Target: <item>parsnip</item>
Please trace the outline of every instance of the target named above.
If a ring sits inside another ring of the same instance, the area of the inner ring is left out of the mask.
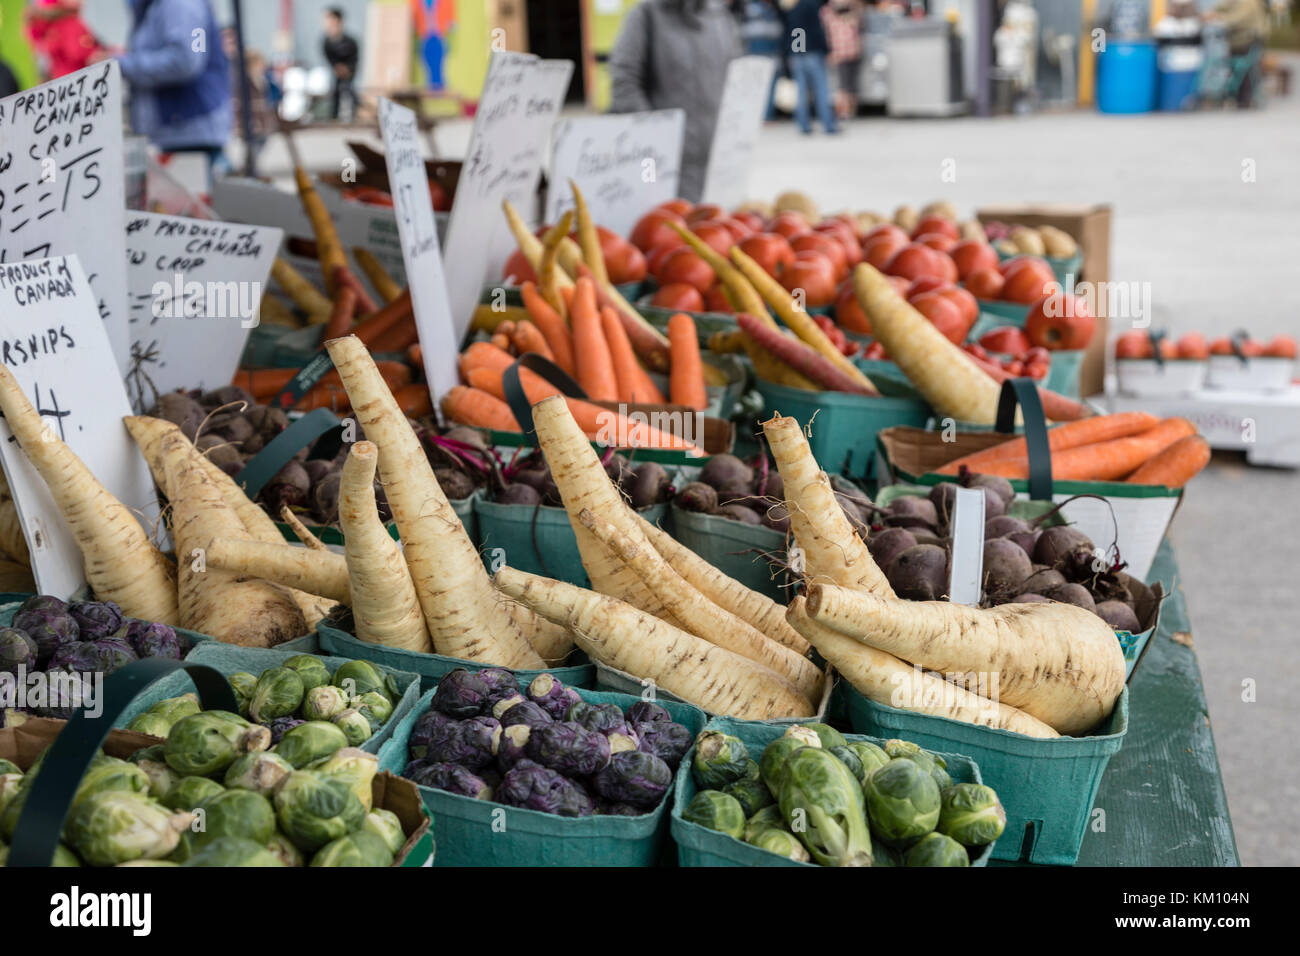
[[[748,720],[813,716],[813,709],[807,700],[785,680],[747,659],[698,638],[613,597],[506,567],[496,573],[497,588],[551,620],[566,624],[574,631],[578,645],[593,658],[650,682],[710,712]]]
[[[435,650],[447,656],[517,668],[542,668],[543,660],[522,635],[517,623],[495,593],[478,554],[434,476],[429,460],[363,344],[354,335],[328,341],[327,347],[345,387],[355,413],[368,439],[378,445],[380,476],[404,546],[404,552]]]
[[[360,640],[414,651],[431,652],[432,646],[410,573],[398,544],[391,537],[378,515],[374,485],[379,450],[371,441],[361,441],[352,445],[341,475],[339,502],[339,523],[344,535],[345,554],[356,635]]]
[[[283,505],[280,512],[281,520],[285,522],[293,532],[303,546],[311,550],[328,550],[328,546],[317,537],[297,516],[288,506]]]
[[[207,546],[206,558],[208,566],[264,579],[336,602],[347,603],[351,600],[348,566],[345,556],[329,550],[319,551],[294,546],[283,540],[278,544],[262,542],[239,536],[221,536],[211,540]]]
[[[854,532],[833,493],[829,480],[814,458],[804,434],[796,419],[777,414],[763,424],[764,432],[783,481],[786,504],[795,540],[802,557],[802,573],[808,581],[825,581],[892,597],[894,593],[883,573],[875,563],[865,543]]]
[[[687,631],[715,645],[740,655],[782,676],[811,702],[819,699],[824,676],[811,661],[770,639],[746,622],[713,603],[679,576],[646,539],[635,543],[618,532],[610,522],[585,509],[579,515],[580,522],[590,531],[638,576]]]
[[[575,645],[574,636],[567,626],[553,622],[535,613],[527,606],[516,602],[498,591],[499,596],[506,602],[506,608],[519,627],[523,635],[543,659],[548,667],[560,666],[572,651]]]
[[[808,617],[803,596],[798,596],[789,606],[787,616],[792,625],[805,635],[822,656],[857,690],[873,701],[902,709],[1042,738],[1060,737],[1058,733],[1040,720],[1008,704],[996,702],[950,682],[935,674],[918,669],[885,652],[859,642]]]
[[[1086,732],[1109,715],[1125,683],[1124,655],[1111,627],[1086,609],[1060,603],[1006,604],[986,609],[935,601],[901,601],[832,585],[812,584],[808,590],[806,608],[811,619],[920,666],[938,671],[961,686],[997,688],[990,696],[1025,711],[1063,734],[1076,735]]]
[[[134,514],[102,486],[82,461],[54,433],[29,402],[7,366],[0,364],[0,412],[25,455],[43,480],[82,553],[86,578],[97,599],[116,602],[127,616],[174,625],[181,621],[177,602],[175,566],[156,548]]]
[[[233,509],[226,503],[219,489],[203,472],[193,447],[175,435],[164,440],[162,454],[172,512],[172,531],[180,561],[178,589],[181,625],[232,644],[270,648],[307,632],[303,615],[287,590],[271,582],[207,566],[207,553],[212,540],[223,537],[252,541]]]

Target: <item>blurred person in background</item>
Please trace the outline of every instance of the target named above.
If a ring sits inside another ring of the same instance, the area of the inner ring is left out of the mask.
[[[779,0],[785,22],[791,75],[797,86],[795,120],[802,134],[811,135],[810,100],[825,132],[832,135],[841,131],[831,106],[826,60],[829,46],[821,17],[821,10],[827,0]]]
[[[27,22],[27,34],[43,75],[47,80],[61,77],[81,69],[89,64],[100,45],[80,16],[82,5],[81,0],[33,0],[26,10]]]
[[[722,0],[643,0],[627,13],[609,61],[612,84],[611,112],[621,113],[681,107],[687,115],[678,194],[689,201],[698,201],[702,192],[706,167],[729,61],[742,53],[737,23]]]
[[[831,0],[820,10],[829,46],[829,63],[836,68],[838,84],[836,100],[836,112],[841,120],[857,115],[857,93],[863,53],[862,37],[863,19],[863,10],[858,0]]]
[[[342,99],[346,96],[348,103],[347,119],[351,119],[356,109],[356,93],[353,85],[359,57],[359,48],[356,40],[344,31],[342,8],[332,6],[324,12],[324,28],[323,53],[333,73],[333,84],[330,115],[332,119],[339,119],[342,113],[341,106]]]
[[[251,138],[247,145],[255,162],[271,133],[275,131],[278,124],[269,99],[269,70],[260,51],[245,48],[245,57],[250,97],[250,116]],[[234,117],[236,125],[242,132],[242,104],[243,88],[239,72],[238,46],[236,33],[233,28],[227,27],[222,31],[223,49],[230,66],[231,95],[234,106]]]
[[[774,67],[772,80],[768,93],[765,117],[769,121],[774,118],[774,95],[777,82],[784,72],[784,50],[783,45],[784,29],[781,16],[775,5],[775,0],[745,0],[742,11],[743,15],[740,28],[745,54],[772,58]]]
[[[1247,108],[1253,105],[1261,74],[1261,61],[1264,43],[1270,31],[1269,13],[1266,0],[1219,0],[1210,12],[1206,14],[1206,21],[1221,25],[1225,31],[1230,53],[1234,58],[1249,57],[1253,61],[1237,87],[1237,102],[1239,107]]]

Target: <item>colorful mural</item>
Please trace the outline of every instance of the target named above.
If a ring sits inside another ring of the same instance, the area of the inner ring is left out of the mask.
[[[428,85],[433,89],[442,90],[446,88],[445,63],[456,22],[456,3],[452,0],[411,0],[413,23],[421,61],[424,66]]]

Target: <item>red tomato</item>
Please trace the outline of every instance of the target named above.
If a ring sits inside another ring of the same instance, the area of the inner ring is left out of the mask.
[[[660,286],[651,297],[650,304],[657,307],[676,311],[695,312],[705,312],[705,301],[700,291],[693,286],[678,282]]]
[[[785,211],[774,217],[767,225],[767,231],[778,233],[789,239],[809,230],[809,224],[807,220],[802,214],[792,211]]]
[[[686,200],[679,198],[675,198],[660,204],[656,209],[661,210],[668,210],[679,216],[684,218],[693,208],[693,204]]]
[[[1005,281],[1002,291],[1002,300],[1028,304],[1035,303],[1049,293],[1048,286],[1057,284],[1051,268],[1044,260],[1030,256],[1021,256],[1003,263],[1002,272]]]
[[[862,245],[862,259],[881,271],[895,254],[908,245],[908,240],[904,237],[900,238],[891,234],[886,233],[873,238],[869,237]]]
[[[1080,350],[1086,348],[1094,334],[1096,322],[1084,298],[1077,295],[1067,295],[1062,292],[1054,292],[1039,298],[1031,307],[1026,318],[1025,333],[1033,344],[1052,350]],[[1023,270],[1015,275],[1023,275]]]
[[[848,266],[845,252],[841,244],[832,237],[824,234],[809,231],[801,234],[790,240],[790,244],[796,253],[807,251],[821,252],[834,264],[836,280],[842,279],[848,273]]]
[[[836,274],[834,265],[831,260],[819,252],[809,250],[796,253],[795,260],[784,269],[779,279],[783,287],[793,295],[799,288],[803,290],[805,307],[815,307],[829,304],[834,300],[836,293]]]
[[[988,243],[972,239],[960,241],[947,250],[957,266],[960,278],[965,279],[976,270],[984,268],[996,270],[999,263],[997,252]]]
[[[505,262],[502,273],[502,279],[513,278],[516,284],[521,284],[526,281],[537,282],[537,275],[521,250],[516,249]]]
[[[1025,363],[1019,359],[1007,361],[1003,363],[1003,368],[1014,377],[1022,377],[1025,373]]]
[[[988,300],[996,300],[1000,297],[1005,281],[997,270],[992,268],[980,268],[975,270],[966,277],[965,284],[966,288],[979,299]]]
[[[835,317],[838,324],[848,331],[870,335],[872,330],[869,319],[856,298],[851,277],[840,284],[835,303]]]
[[[1248,339],[1240,345],[1241,354],[1246,357],[1260,357],[1265,355],[1265,347],[1263,344],[1253,340]]]
[[[725,257],[736,240],[729,228],[725,223],[715,220],[703,220],[692,223],[690,230],[706,243]]]
[[[851,268],[861,261],[862,257],[861,246],[852,228],[840,219],[827,219],[812,228],[815,233],[827,235],[839,242],[845,254],[847,266]]]
[[[887,275],[886,279],[897,294],[905,299],[911,284],[909,280],[903,277]]]
[[[905,244],[911,240],[906,232],[898,226],[892,223],[881,223],[867,232],[863,239],[864,247],[867,242],[882,236],[889,236]]]
[[[625,242],[605,256],[606,266],[611,283],[618,284],[643,281],[647,275],[648,267],[646,256],[629,242]]]
[[[1185,335],[1178,340],[1176,344],[1179,357],[1184,359],[1201,360],[1208,359],[1210,353],[1208,344],[1202,334],[1198,332],[1193,332]]]
[[[887,360],[887,355],[882,344],[878,341],[874,341],[866,347],[862,354],[863,358],[869,360]]]
[[[947,253],[939,250],[933,250],[936,256],[936,260],[941,268],[943,274],[949,282],[956,283],[959,278],[958,270],[956,264]]]
[[[1234,352],[1231,339],[1225,337],[1221,338],[1217,338],[1210,343],[1210,353],[1213,355],[1232,355]],[[1125,333],[1126,336],[1134,333]]]
[[[926,246],[914,242],[901,249],[889,260],[884,269],[886,273],[914,280],[923,276],[945,277],[945,270],[938,257],[938,253]]]
[[[979,310],[978,303],[974,296],[966,290],[950,283],[937,290],[957,306],[964,320],[968,325],[968,330],[978,319]]]
[[[660,246],[674,246],[681,245],[685,242],[667,223],[675,223],[683,226],[685,222],[682,216],[670,210],[656,209],[649,212],[636,223],[628,239],[643,252],[648,252],[653,248]]]
[[[1154,352],[1149,335],[1145,331],[1132,330],[1123,333],[1116,339],[1115,354],[1117,359],[1148,359],[1153,357]],[[1227,343],[1228,339],[1218,340]]]
[[[728,215],[727,211],[717,204],[706,203],[694,206],[685,216],[686,222],[690,224],[706,220],[724,220]]]
[[[968,331],[968,326],[961,316],[958,307],[936,290],[917,295],[909,301],[912,306],[924,315],[948,339],[955,344],[960,344]]]
[[[960,230],[956,224],[947,218],[939,216],[928,216],[919,220],[912,232],[912,238],[916,240],[927,233],[937,233],[945,235],[955,242],[961,238]]]
[[[712,312],[730,313],[734,312],[734,308],[727,296],[721,283],[716,283],[705,293],[705,310]]]
[[[743,239],[737,244],[740,250],[753,259],[769,274],[775,276],[779,275],[782,268],[795,260],[795,252],[788,240],[779,234],[760,232]]]
[[[746,223],[734,217],[727,217],[719,221],[729,230],[736,243],[753,234],[754,230]]]
[[[915,295],[945,287],[948,283],[941,278],[934,276],[923,276],[912,281],[907,289],[906,296],[910,298]]]
[[[732,213],[731,218],[740,222],[747,226],[752,233],[763,232],[765,229],[765,222],[763,217],[756,212],[749,210],[743,210]]]
[[[1037,363],[1050,364],[1050,352],[1044,348],[1037,345],[1026,350],[1021,356],[1026,363]]]
[[[1266,347],[1264,354],[1267,356],[1293,359],[1297,358],[1297,343],[1291,336],[1279,335],[1270,341]]]
[[[684,283],[692,286],[703,294],[718,280],[714,271],[698,254],[688,247],[682,246],[671,250],[663,260],[656,278],[663,284]]]
[[[952,249],[955,243],[951,237],[944,234],[931,232],[919,235],[914,241],[927,246],[938,251],[947,253]]]
[[[1025,364],[1025,375],[1036,380],[1041,380],[1045,378],[1049,371],[1049,365],[1042,363],[1034,362]]]
[[[648,251],[645,255],[648,273],[657,278],[662,265],[668,254],[682,246],[670,246],[664,245],[655,247]]]

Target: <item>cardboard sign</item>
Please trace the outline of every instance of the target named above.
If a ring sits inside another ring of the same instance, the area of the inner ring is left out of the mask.
[[[553,224],[574,204],[568,181],[574,180],[582,191],[596,223],[625,236],[648,209],[677,196],[685,119],[684,111],[676,109],[635,113],[563,118],[554,127],[545,220]]]
[[[982,589],[982,563],[985,532],[985,496],[982,489],[958,487],[954,503],[949,595],[950,603],[974,606],[979,605]]]
[[[749,175],[772,80],[773,59],[763,56],[745,56],[733,60],[729,63],[707,167],[702,201],[716,203],[730,210],[745,200]]]
[[[107,61],[0,100],[0,263],[76,254],[87,274],[121,374],[128,369],[127,283],[121,242],[125,218],[125,182],[121,77],[116,61]]]
[[[179,388],[211,388],[231,382],[251,329],[257,324],[261,298],[283,233],[278,229],[133,211],[128,217],[125,232],[129,289],[128,327],[131,337],[131,366],[126,376],[129,395],[137,411],[153,406],[156,395]]]
[[[76,257],[60,257],[0,265],[0,357],[56,437],[64,441],[108,491],[126,506],[153,520],[158,512],[152,477],[121,419],[132,413],[98,308],[97,297]],[[82,556],[44,482],[4,424],[0,420],[0,457],[30,552],[38,592],[68,598],[85,583]]]
[[[424,369],[431,393],[436,400],[457,383],[457,361],[459,338],[456,334],[438,240],[432,200],[419,143],[419,131],[415,112],[382,97],[379,101],[379,122],[386,153],[385,160],[413,307],[423,354]]]
[[[477,111],[447,230],[446,273],[449,279],[449,294],[457,342],[464,336],[484,283],[498,277],[502,266],[515,245],[502,211],[503,201],[509,200],[527,221],[536,216],[535,200],[547,139],[564,99],[574,64],[569,61],[544,61],[526,53],[496,52],[492,56]]]

